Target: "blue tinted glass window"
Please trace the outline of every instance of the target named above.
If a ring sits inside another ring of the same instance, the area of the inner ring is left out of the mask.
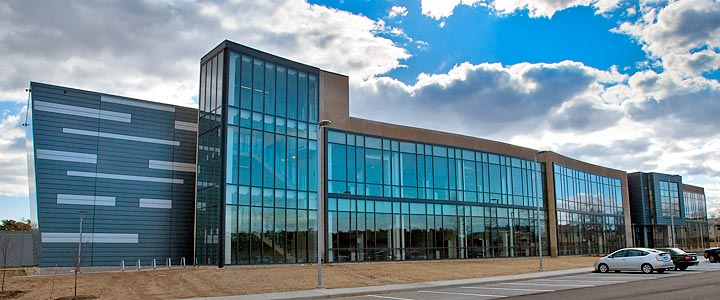
[[[240,96],[240,104],[241,108],[246,109],[251,109],[252,107],[252,58],[248,56],[242,56],[241,73]]]
[[[400,162],[401,176],[400,183],[402,186],[406,186],[413,187],[417,186],[417,173],[416,154],[402,153],[400,155]]]
[[[288,80],[287,81],[287,117],[291,119],[297,119],[298,101],[298,92],[297,75],[297,71],[292,69],[288,69],[287,76]]]
[[[276,133],[281,134],[286,134],[286,119],[278,117],[277,116],[275,121],[276,129]]]
[[[262,112],[264,105],[264,100],[265,96],[264,89],[264,62],[258,59],[254,59],[253,84],[253,110],[255,111]]]
[[[281,66],[277,66],[276,70],[276,115],[284,118],[287,113],[287,73],[286,68]]]
[[[228,124],[236,125],[240,125],[240,114],[238,109],[233,107],[229,107],[228,110]]]
[[[382,184],[382,151],[374,149],[366,149],[365,152],[366,182],[376,184]]]
[[[275,188],[286,188],[286,179],[287,159],[286,144],[286,140],[285,136],[279,135],[275,135],[275,172],[274,176],[275,180]]]
[[[262,169],[263,159],[262,161],[263,153],[263,135],[262,131],[252,130],[252,153],[251,157],[252,161],[251,172],[251,184],[254,186],[261,186],[263,177],[262,173]]]
[[[263,168],[262,166],[263,174],[263,186],[268,187],[274,187],[274,159],[275,141],[274,137],[272,133],[264,133],[263,156]]]
[[[317,141],[310,140],[308,146],[309,152],[308,157],[309,155],[309,179],[308,177],[309,185],[309,191],[317,191],[318,179],[318,163],[317,158],[318,154],[317,149]]]
[[[328,144],[328,162],[329,160],[328,178],[329,180],[333,180],[346,181],[346,172],[347,168],[346,159],[346,146],[342,145],[332,144]]]
[[[265,65],[265,89],[264,112],[267,114],[275,114],[275,76],[276,72],[274,64],[266,62]]]
[[[297,138],[292,137],[288,137],[287,150],[288,154],[287,161],[288,159],[287,184],[287,189],[297,189],[298,179],[297,177],[298,173],[298,157]]]
[[[345,133],[329,130],[327,132],[327,138],[329,143],[345,144],[346,142],[346,137]]]
[[[226,178],[226,183],[238,183],[239,161],[239,128],[234,126],[228,126],[227,131],[227,153]]]
[[[309,91],[308,99],[309,103],[309,119],[310,123],[317,123],[319,114],[318,111],[319,94],[318,93],[318,83],[317,76],[313,75],[309,75],[309,83],[308,87]]]
[[[298,190],[308,190],[308,144],[307,146],[308,141],[305,139],[298,139]]]
[[[238,107],[240,104],[240,96],[241,60],[240,56],[237,52],[231,51],[230,53],[229,64],[228,81],[229,85],[228,90],[228,105]]]
[[[309,117],[308,91],[308,75],[303,72],[299,72],[298,75],[298,120],[304,121],[308,121]]]
[[[239,184],[250,185],[251,153],[251,129],[242,128],[240,129],[239,144]]]

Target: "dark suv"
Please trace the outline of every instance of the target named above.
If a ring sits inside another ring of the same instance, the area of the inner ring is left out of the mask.
[[[720,247],[716,247],[714,248],[710,248],[705,250],[704,253],[704,257],[708,259],[711,263],[715,263],[719,261],[720,261]]]
[[[656,249],[670,254],[676,270],[680,270],[682,271],[686,270],[690,266],[694,266],[698,265],[697,255],[694,253],[688,253],[678,248],[660,248]]]

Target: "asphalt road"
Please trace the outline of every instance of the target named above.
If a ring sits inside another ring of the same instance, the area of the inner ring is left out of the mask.
[[[366,295],[341,299],[365,300],[376,299],[405,300],[426,300],[437,299],[448,300],[485,299],[507,299],[520,300],[531,299],[535,300],[576,299],[588,300],[623,299],[649,300],[666,299],[720,299],[716,289],[720,281],[720,264],[713,264],[703,261],[698,267],[692,267],[687,271],[669,271],[662,274],[644,274],[640,272],[602,273],[590,273],[508,282],[500,282],[488,284],[450,287],[395,293]]]
[[[644,280],[606,286],[598,286],[589,288],[585,288],[564,290],[548,293],[502,298],[505,299],[520,300],[531,299],[535,300],[566,299],[600,300],[619,299],[627,300],[690,299],[716,299],[720,298],[716,289],[719,282],[720,272],[695,272],[682,276],[674,276],[648,281]]]

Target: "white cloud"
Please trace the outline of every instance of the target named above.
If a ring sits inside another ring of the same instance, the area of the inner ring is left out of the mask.
[[[451,16],[458,5],[474,6],[479,4],[483,1],[479,0],[421,0],[421,10],[422,14],[437,20]]]
[[[5,112],[1,115],[0,126],[0,158],[0,190],[0,196],[20,196],[28,194],[27,175],[27,155],[25,149],[25,131],[21,124],[24,123],[25,111],[24,109],[17,114],[10,114]]]
[[[596,14],[605,14],[613,11],[620,6],[621,0],[421,0],[422,13],[436,20],[449,17],[453,14],[455,8],[460,5],[473,6],[484,6],[488,7],[498,15],[505,15],[512,14],[518,11],[527,10],[530,17],[536,18],[541,17],[551,18],[558,11],[579,6],[585,6],[594,7]]]
[[[501,15],[511,14],[517,11],[527,10],[530,17],[536,18],[541,17],[551,18],[557,11],[579,6],[586,6],[593,7],[598,15],[610,12],[618,8],[621,0],[510,0],[506,1],[502,0],[495,0],[493,1],[487,1],[486,5],[494,10]]]
[[[388,18],[394,18],[398,16],[407,16],[408,12],[407,8],[403,6],[392,6],[390,11],[388,15]]]
[[[670,2],[666,7],[659,7],[649,4],[641,7],[642,17],[635,22],[624,22],[614,32],[627,34],[635,39],[641,44],[648,55],[661,61],[663,68],[668,72],[677,72],[684,76],[697,75],[707,71],[717,70],[720,66],[720,1],[714,0],[687,0]]]
[[[562,131],[598,130],[612,125],[624,116],[618,103],[607,103],[597,94],[603,89],[601,83],[624,81],[625,77],[615,71],[601,71],[576,62],[565,61],[552,64],[537,64],[523,63],[510,66],[484,63],[476,65],[465,63],[455,66],[446,74],[421,74],[414,85],[407,85],[391,78],[384,77],[370,79],[352,90],[351,110],[353,115],[404,124],[463,133],[477,136],[506,138],[519,132],[528,132],[542,127]],[[402,110],[405,114],[396,114]]]
[[[57,2],[53,1],[35,2],[13,0],[0,3],[0,70],[0,100],[23,101],[23,90],[31,80],[88,89],[169,103],[191,105],[198,90],[197,79],[200,57],[225,38],[275,54],[359,79],[387,72],[400,66],[400,61],[409,57],[408,51],[381,35],[388,30],[383,23],[366,17],[297,0],[225,2],[165,1],[142,2],[114,1],[100,2],[76,1]]]

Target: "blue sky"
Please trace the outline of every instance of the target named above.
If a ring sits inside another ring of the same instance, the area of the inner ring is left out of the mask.
[[[717,0],[643,1],[605,0],[537,0],[497,1],[491,0],[337,1],[274,0],[270,1],[108,1],[103,3],[11,0],[0,3],[0,70],[0,113],[0,218],[29,218],[23,124],[23,110],[29,81],[37,81],[187,106],[196,106],[199,57],[224,39],[350,76],[351,115],[388,122],[454,132],[512,143],[537,149],[549,149],[581,160],[627,171],[653,171],[683,175],[684,182],[705,187],[711,216],[720,211],[720,112],[720,4]]]

